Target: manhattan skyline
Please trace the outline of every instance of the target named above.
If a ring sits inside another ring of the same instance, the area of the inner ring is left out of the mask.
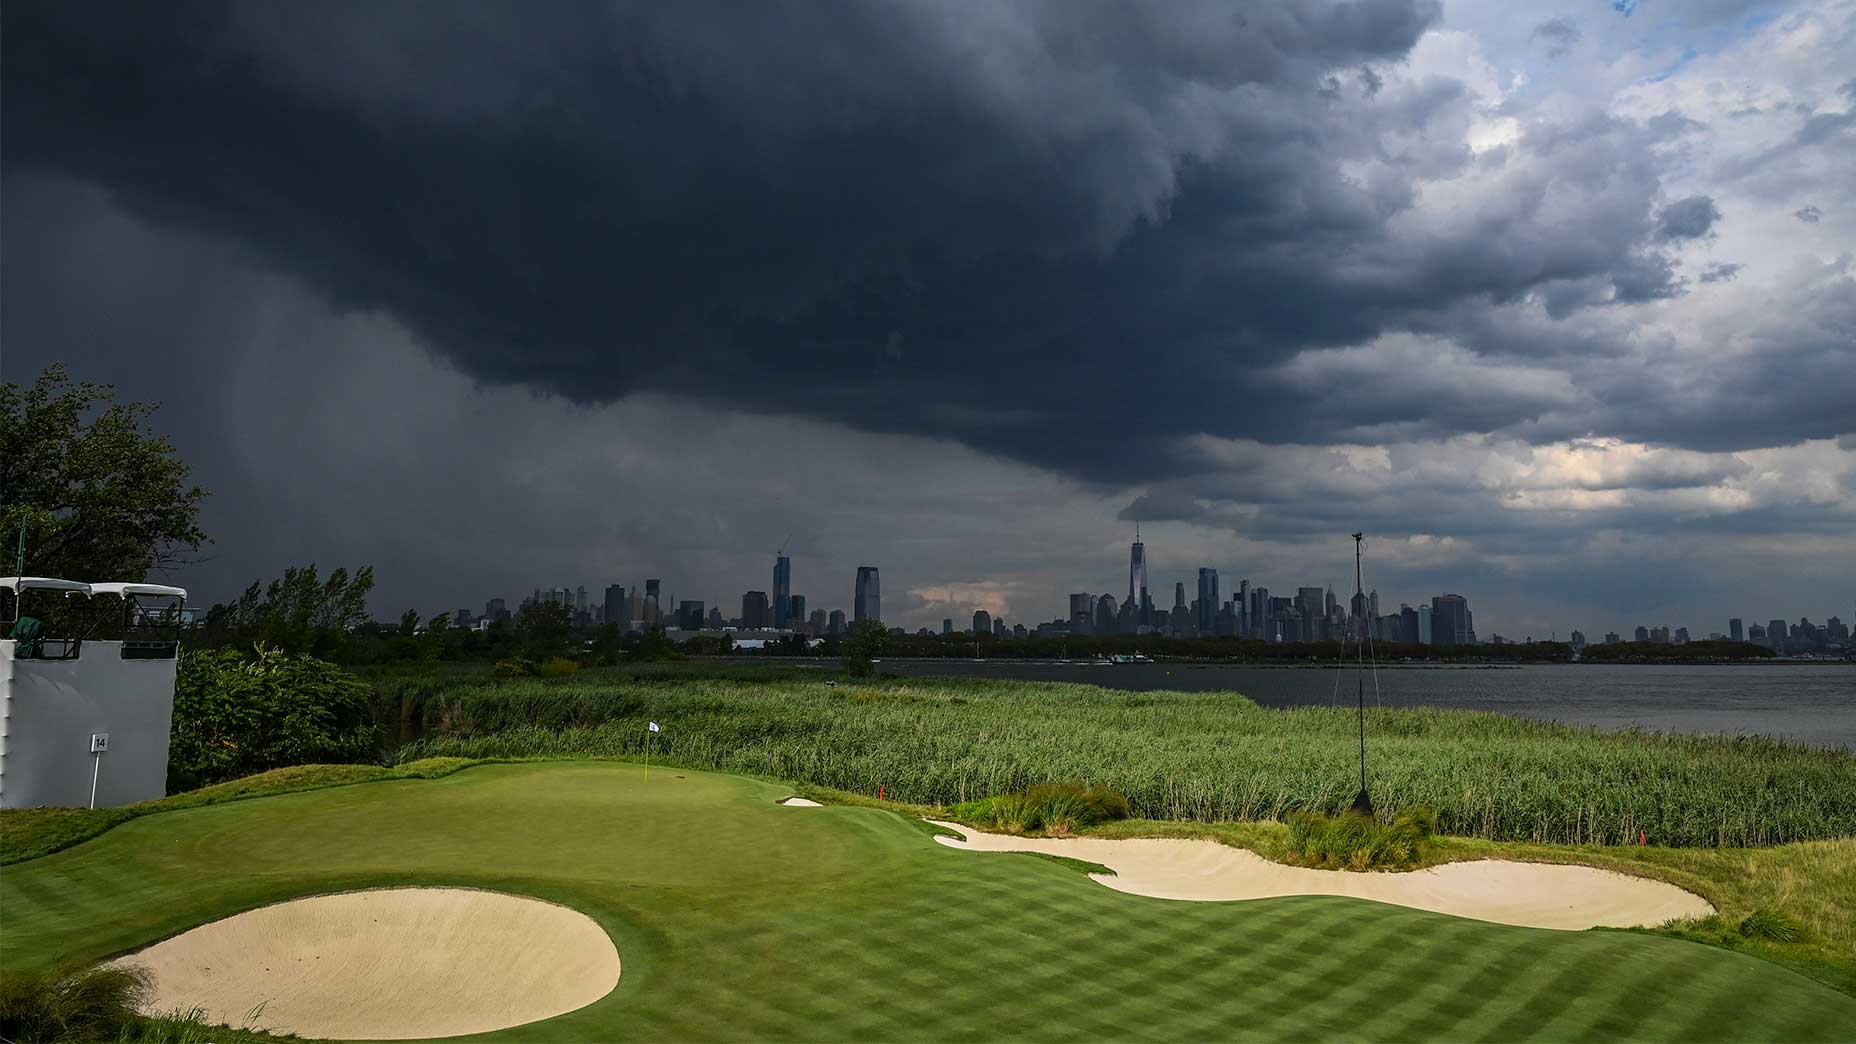
[[[375,611],[442,611],[554,582],[664,579],[681,595],[724,599],[771,588],[771,553],[792,532],[793,593],[849,612],[857,566],[882,567],[884,618],[911,630],[983,608],[1017,622],[1057,617],[1074,590],[1123,595],[1137,520],[1156,604],[1197,571],[1351,592],[1350,531],[1368,533],[1367,583],[1397,601],[1464,592],[1483,631],[1511,636],[1856,615],[1856,211],[1845,172],[1856,162],[1856,4],[1548,4],[1529,9],[1371,0],[1358,20],[1186,4],[1104,9],[1020,4],[898,7],[907,30],[805,9],[706,18],[696,5],[492,6],[446,22],[391,5],[137,7],[105,25],[66,4],[5,7],[0,167],[0,370],[25,385],[50,361],[147,401],[205,489],[206,558],[167,577],[208,605],[295,564],[376,566]]]

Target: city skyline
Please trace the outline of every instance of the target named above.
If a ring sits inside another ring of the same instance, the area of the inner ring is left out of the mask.
[[[793,531],[793,592],[846,611],[856,566],[883,566],[885,616],[914,629],[973,612],[1054,618],[1077,589],[1128,597],[1129,531],[1139,521],[1155,607],[1200,568],[1350,592],[1348,532],[1369,533],[1368,582],[1383,592],[1468,594],[1481,630],[1525,635],[1850,614],[1856,583],[1856,212],[1846,178],[1856,146],[1847,4],[1697,5],[1481,5],[1362,0],[1360,14],[1276,31],[1218,5],[988,5],[993,30],[973,36],[961,6],[900,5],[908,33],[812,11],[691,15],[689,5],[635,5],[620,32],[603,5],[492,6],[470,30],[382,5],[129,7],[100,22],[76,4],[6,4],[0,130],[0,333],[7,381],[28,384],[50,362],[164,408],[152,418],[209,493],[197,521],[215,543],[163,579],[217,602],[294,564],[374,564],[377,606],[435,611],[572,577],[592,590],[649,571],[712,603],[772,587],[768,553]],[[661,92],[638,69],[683,70],[688,90]]]
[[[1377,587],[1365,583],[1363,559],[1355,555],[1354,592],[1342,599],[1331,585],[1297,585],[1292,596],[1273,596],[1268,585],[1245,575],[1221,590],[1218,568],[1198,567],[1194,597],[1188,602],[1183,581],[1175,583],[1175,603],[1170,610],[1153,605],[1145,577],[1145,546],[1137,529],[1129,549],[1130,591],[1140,591],[1133,609],[1110,593],[1071,592],[1065,600],[1069,611],[1043,617],[1035,608],[1014,617],[976,603],[960,625],[947,615],[938,622],[905,623],[880,617],[878,566],[859,566],[853,584],[850,613],[817,607],[807,614],[807,594],[790,592],[793,559],[781,549],[774,563],[775,587],[787,586],[784,604],[758,589],[742,594],[740,616],[724,616],[718,601],[703,615],[703,600],[650,609],[656,593],[626,598],[623,584],[607,585],[603,614],[591,611],[586,587],[536,588],[529,600],[564,601],[584,626],[610,621],[615,590],[627,610],[626,625],[655,625],[683,629],[794,629],[833,635],[866,618],[913,633],[967,633],[995,627],[1001,637],[1054,632],[1060,627],[1077,634],[1142,633],[1233,636],[1275,641],[1315,641],[1366,635],[1379,640],[1446,645],[1560,640],[1576,646],[1622,641],[1684,642],[1718,637],[1796,649],[1848,638],[1850,624],[1834,611],[1819,616],[1775,617],[1748,625],[1740,616],[1703,622],[1696,627],[1640,624],[1622,633],[1574,624],[1540,633],[1476,628],[1469,599],[1454,590],[1409,600],[1406,592],[1383,599]],[[505,600],[494,597],[486,605],[485,622]],[[458,609],[454,621],[469,620],[469,609]],[[654,593],[660,581],[649,580],[646,587]],[[1181,611],[1189,612],[1187,625],[1179,624]],[[791,624],[781,619],[790,606]]]

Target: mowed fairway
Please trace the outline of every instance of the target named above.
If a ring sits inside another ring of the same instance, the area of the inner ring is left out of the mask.
[[[98,959],[267,902],[333,890],[403,883],[471,885],[532,895],[583,910],[610,931],[624,962],[618,988],[586,1009],[492,1035],[509,1040],[913,1039],[1848,1039],[1856,1034],[1856,1000],[1756,958],[1665,938],[1610,931],[1572,933],[1499,926],[1355,900],[1313,897],[1234,903],[1171,902],[1115,892],[1056,862],[1025,855],[970,855],[935,845],[923,830],[888,812],[851,807],[783,808],[773,802],[790,791],[758,780],[678,770],[589,762],[481,766],[441,779],[375,783],[156,814],[54,855],[0,869],[0,961],[9,969],[69,958]]]

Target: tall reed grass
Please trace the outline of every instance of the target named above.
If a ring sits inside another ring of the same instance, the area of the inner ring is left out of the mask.
[[[1028,789],[1053,780],[1105,786],[1127,795],[1134,817],[1206,821],[1284,819],[1297,812],[1338,813],[1349,805],[1359,785],[1354,711],[1344,708],[1265,709],[1231,693],[1129,693],[1084,686],[974,679],[923,679],[841,683],[720,678],[613,680],[586,678],[463,686],[425,699],[425,737],[402,750],[400,757],[637,756],[644,751],[647,719],[662,723],[652,756],[686,765],[787,778],[850,791],[884,792],[898,801],[943,805]],[[1601,730],[1433,707],[1367,710],[1368,769],[1375,803],[1393,809],[1422,805],[1436,810],[1441,832],[1497,840],[1620,844],[1683,846],[1748,846],[1856,835],[1856,755],[1760,738]]]

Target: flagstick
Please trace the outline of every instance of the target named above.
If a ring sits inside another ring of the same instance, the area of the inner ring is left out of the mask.
[[[643,778],[643,782],[648,785],[648,776],[649,760],[652,742],[652,734],[647,731],[647,746],[645,754],[645,760]]]

